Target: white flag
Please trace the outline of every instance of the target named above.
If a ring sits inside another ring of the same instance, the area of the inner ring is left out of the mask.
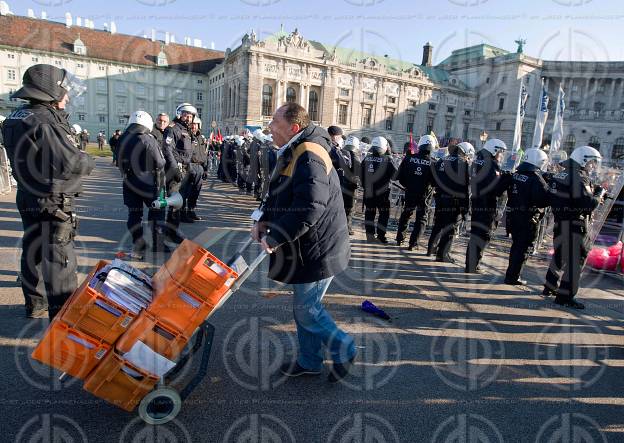
[[[544,79],[542,79],[542,87],[540,99],[538,103],[538,106],[532,145],[533,148],[541,148],[543,134],[545,125],[548,115],[548,108],[549,98],[545,86]]]
[[[565,103],[564,98],[565,94],[560,84],[558,95],[556,111],[555,117],[553,125],[552,139],[551,141],[550,152],[557,152],[560,148],[563,137],[563,120],[565,108]]]
[[[522,127],[526,109],[526,102],[528,97],[526,88],[522,80],[521,81],[516,119],[515,124],[514,136],[513,140],[512,153],[517,153],[521,148]]]

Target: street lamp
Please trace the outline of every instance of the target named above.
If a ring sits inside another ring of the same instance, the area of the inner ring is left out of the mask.
[[[479,137],[481,142],[481,146],[482,148],[484,144],[488,137],[488,133],[484,130],[483,130]]]

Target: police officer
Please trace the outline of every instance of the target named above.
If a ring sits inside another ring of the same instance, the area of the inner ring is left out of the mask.
[[[253,138],[250,144],[249,150],[250,158],[250,169],[249,173],[250,177],[249,180],[253,189],[253,193],[256,200],[261,200],[262,170],[260,166],[261,154],[261,147],[264,139],[264,135],[261,129],[256,129],[253,134]]]
[[[192,132],[194,136],[193,143],[193,151],[189,168],[189,176],[186,185],[189,189],[187,193],[186,205],[183,209],[182,217],[182,221],[188,223],[201,220],[201,217],[196,214],[195,210],[201,190],[203,184],[203,180],[207,178],[208,163],[207,150],[207,141],[201,132],[201,120],[197,116],[192,124]]]
[[[193,150],[193,136],[191,132],[191,125],[197,114],[196,108],[192,105],[188,103],[182,103],[176,109],[176,117],[173,121],[173,125],[166,128],[164,135],[164,149],[172,155],[180,174],[170,173],[171,167],[167,167],[168,183],[168,193],[179,191],[185,202],[188,197],[188,193],[190,189],[186,184],[186,181],[190,180],[189,171]],[[174,243],[180,243],[183,239],[178,230],[181,219],[182,211],[170,207],[167,216],[167,234],[168,240]],[[181,177],[181,181],[175,180]]]
[[[110,138],[109,141],[109,145],[112,152],[112,157],[113,157],[112,161],[113,165],[118,165],[117,155],[118,155],[119,140],[121,136],[121,130],[117,129],[116,129],[113,134]],[[162,143],[162,139],[161,137],[161,141]]]
[[[426,222],[427,199],[430,199],[433,183],[431,155],[431,151],[438,148],[437,139],[431,135],[423,135],[418,142],[417,149],[414,153],[411,146],[400,165],[397,178],[399,182],[405,189],[405,204],[399,220],[396,241],[398,246],[402,245],[409,221],[415,210],[416,213],[415,221],[408,245],[408,249],[417,248],[421,234],[424,230]]]
[[[392,161],[387,140],[382,136],[373,137],[370,150],[362,162],[362,168],[360,177],[363,190],[363,199],[366,237],[368,241],[374,241],[376,231],[378,240],[385,244],[389,243],[386,236],[390,207],[390,183],[394,178],[397,172],[397,168]],[[379,216],[376,225],[375,220],[377,212]]]
[[[269,189],[272,174],[277,162],[277,147],[273,142],[272,134],[267,134],[264,138],[260,154],[260,160],[262,173],[261,173],[263,180],[261,188],[261,199],[265,198]]]
[[[507,210],[507,217],[509,228],[512,238],[508,267],[506,272],[505,283],[511,285],[522,285],[527,283],[519,278],[522,270],[537,239],[539,225],[544,215],[544,208],[549,205],[549,187],[542,175],[548,164],[548,157],[544,151],[533,148],[527,150],[523,161],[513,175],[508,193]]]
[[[468,213],[470,205],[470,165],[468,161],[468,154],[474,149],[470,143],[463,142],[448,147],[449,155],[437,161],[432,171],[435,189],[435,208],[434,225],[429,239],[427,255],[436,254],[436,261],[451,263],[457,263],[450,255],[453,240],[458,225],[462,217],[465,218]]]
[[[352,224],[352,213],[356,198],[356,193],[358,186],[358,181],[361,173],[360,148],[360,140],[356,137],[351,135],[346,138],[343,150],[348,158],[349,167],[344,170],[342,193],[348,228],[349,236],[354,234]]]
[[[151,207],[152,202],[158,198],[161,190],[165,188],[165,159],[161,147],[152,132],[153,126],[153,119],[146,111],[136,111],[130,117],[128,126],[119,140],[118,161],[123,178],[123,200],[128,209],[127,227],[132,237],[133,244],[132,257],[142,261],[146,245],[143,235],[142,221],[143,215],[143,206],[148,207],[148,219],[151,229],[153,250],[166,252],[168,248],[164,245],[163,226],[164,214],[162,210]]]
[[[470,236],[466,252],[465,272],[470,273],[480,272],[479,266],[484,251],[491,239],[491,234],[496,226],[497,205],[498,199],[508,188],[511,180],[511,174],[501,172],[500,163],[504,152],[507,148],[505,143],[498,139],[489,139],[478,153],[472,164],[471,195],[471,223]]]
[[[64,110],[68,102],[85,90],[84,85],[68,71],[50,65],[38,64],[27,69],[23,77],[23,87],[10,96],[30,101],[16,110],[5,120],[2,130],[5,144],[13,169],[12,173],[18,184],[16,202],[23,224],[21,271],[22,289],[25,297],[26,315],[31,318],[43,318],[47,312],[51,320],[77,287],[76,260],[73,244],[76,229],[75,198],[82,190],[82,177],[89,174],[94,166],[93,160],[80,150],[73,137],[67,114]],[[47,298],[47,309],[46,299],[39,287],[44,287]]]
[[[80,150],[85,151],[87,147],[89,140],[89,135],[87,130],[83,129],[79,136],[80,142]]]
[[[164,133],[170,122],[169,116],[165,113],[159,113],[156,118],[152,132],[157,141],[162,145],[164,141]]]
[[[563,169],[552,177],[550,183],[552,212],[554,216],[554,253],[547,273],[543,295],[556,295],[555,303],[559,305],[579,309],[584,309],[584,305],[573,300],[578,290],[581,271],[591,245],[587,244],[587,236],[591,214],[604,199],[604,190],[599,186],[592,186],[589,174],[600,167],[601,155],[596,149],[588,146],[582,146],[574,149],[569,159],[561,163]]]

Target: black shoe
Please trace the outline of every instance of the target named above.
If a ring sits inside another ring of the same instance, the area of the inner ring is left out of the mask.
[[[483,273],[479,267],[474,268],[470,268],[466,267],[464,272],[467,273],[477,274],[481,274]]]
[[[196,221],[200,221],[203,219],[199,216],[198,216],[194,210],[189,210],[187,216],[188,214],[188,217]]]
[[[181,214],[180,221],[184,223],[193,223],[196,221],[189,215],[189,211],[185,210],[181,212]]]
[[[346,362],[340,363],[334,363],[330,369],[330,372],[328,376],[328,381],[331,383],[335,383],[339,381],[347,376],[352,366],[355,357],[353,357]]]
[[[517,286],[518,285],[526,285],[527,283],[527,281],[519,278],[515,280],[511,280],[505,279],[504,282],[507,285]]]
[[[453,258],[449,255],[447,255],[443,257],[436,257],[436,262],[441,262],[454,264],[458,264],[458,262]]]
[[[296,377],[304,375],[308,375],[312,376],[321,374],[321,370],[312,370],[306,369],[302,367],[296,362],[286,363],[281,366],[280,371],[283,375],[290,377]]]
[[[380,237],[378,236],[377,238],[380,243],[384,244],[388,244],[390,242],[384,237]]]
[[[184,238],[180,236],[177,232],[174,231],[167,234],[165,240],[166,242],[176,244],[176,246],[184,241]]]
[[[556,292],[550,289],[545,287],[542,292],[542,296],[547,296],[545,297],[551,296],[555,296],[556,294]]]
[[[580,310],[585,309],[585,305],[579,302],[577,302],[573,300],[562,300],[558,298],[555,298],[554,303],[561,306]]]
[[[407,248],[409,251],[413,251],[414,250],[418,251],[419,247],[417,244],[412,244],[410,243]]]
[[[48,310],[45,308],[40,308],[38,309],[27,309],[26,313],[26,317],[30,319],[45,319],[49,317]]]
[[[137,242],[133,244],[133,248],[131,253],[131,257],[136,260],[143,260],[144,256],[144,253],[146,249],[146,245],[145,241],[141,238],[140,239],[136,241]]]
[[[399,248],[400,247],[403,245],[403,240],[396,240],[396,244]]]
[[[375,236],[371,234],[366,234],[366,240],[369,242],[375,242],[376,240]]]

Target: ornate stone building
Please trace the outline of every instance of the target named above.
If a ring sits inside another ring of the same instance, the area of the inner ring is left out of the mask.
[[[467,139],[477,139],[481,128],[474,125],[477,94],[466,86],[459,77],[431,66],[431,44],[425,45],[423,65],[418,65],[384,57],[377,57],[342,48],[329,48],[320,43],[307,40],[296,30],[289,34],[280,33],[259,42],[254,34],[246,35],[238,48],[226,51],[224,64],[226,80],[222,123],[228,133],[245,126],[267,126],[276,107],[286,102],[296,102],[308,109],[312,120],[324,126],[335,124],[341,126],[345,131],[372,136],[382,133],[396,143],[402,143],[409,139],[410,131],[416,136],[432,130],[442,137],[455,135]]]
[[[480,146],[480,136],[485,131],[489,137],[501,138],[511,146],[519,97],[520,84],[523,80],[529,92],[522,141],[524,147],[531,144],[542,77],[549,91],[551,110],[544,135],[544,142],[549,143],[559,83],[563,86],[566,96],[563,149],[570,151],[575,145],[588,144],[599,148],[607,160],[619,158],[624,154],[624,62],[569,62],[547,61],[524,55],[521,41],[516,52],[511,52],[485,44],[459,49],[435,67],[431,66],[432,44],[424,45],[421,65],[362,53],[353,50],[325,46],[321,43],[306,39],[295,29],[291,34],[281,32],[260,42],[253,32],[242,39],[241,45],[225,54],[225,89],[222,124],[227,132],[239,131],[243,126],[265,126],[276,107],[288,101],[298,102],[308,109],[314,121],[324,126],[335,124],[361,136],[383,134],[400,146],[409,139],[410,131],[416,136],[433,130],[440,138],[458,137]]]

